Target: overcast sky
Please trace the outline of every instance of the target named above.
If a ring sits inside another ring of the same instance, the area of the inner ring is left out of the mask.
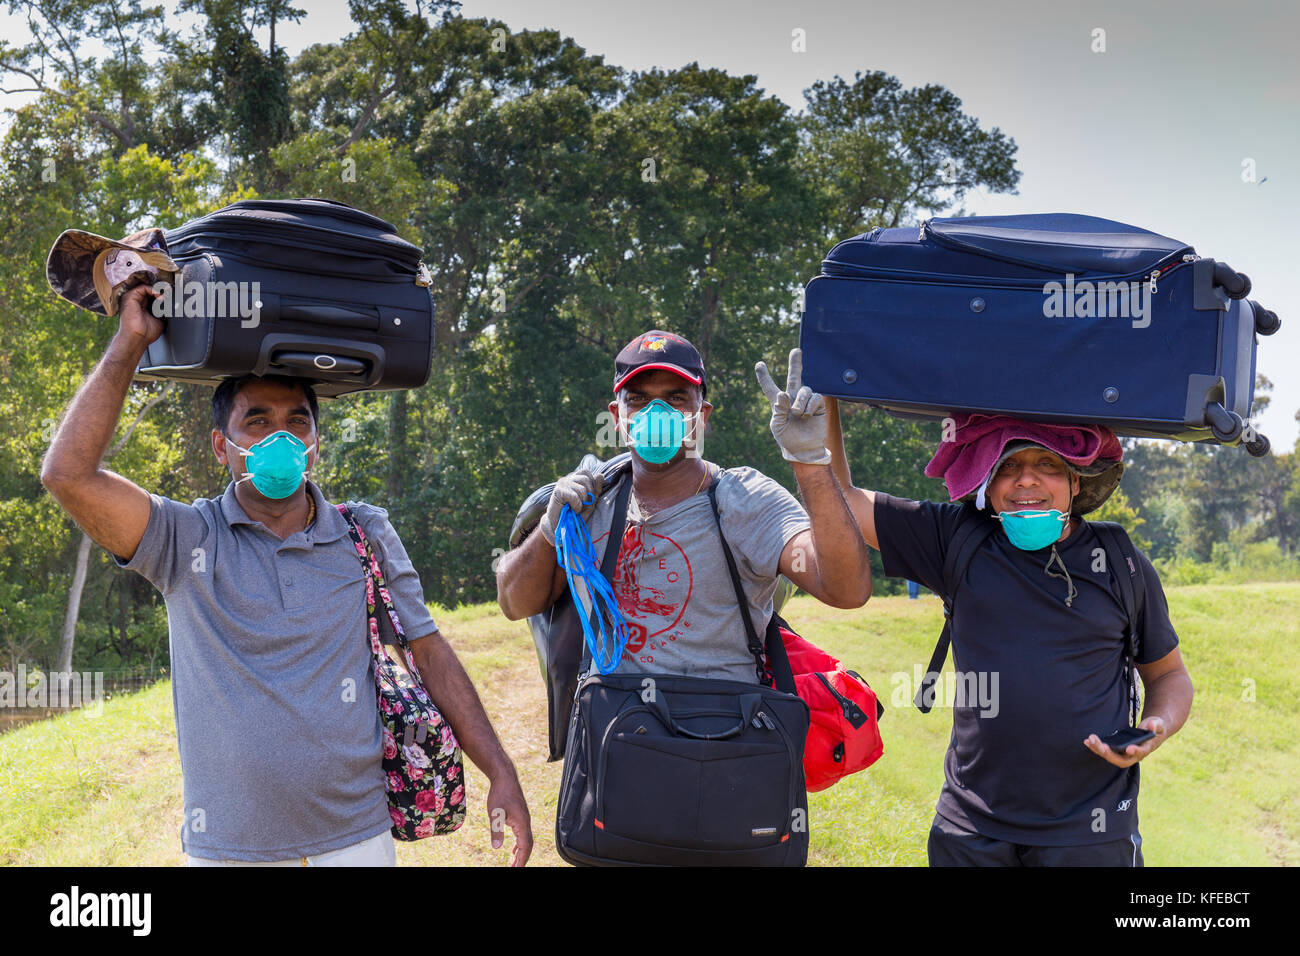
[[[1120,220],[1180,239],[1252,276],[1255,297],[1283,317],[1279,334],[1260,340],[1259,368],[1277,387],[1259,426],[1279,451],[1292,448],[1300,428],[1292,416],[1300,407],[1300,272],[1295,218],[1300,211],[1300,73],[1295,50],[1300,4],[1278,0],[1071,3],[939,0],[899,2],[642,0],[463,0],[462,15],[497,17],[514,28],[554,28],[613,63],[630,69],[671,68],[695,61],[736,74],[755,74],[761,87],[799,110],[804,89],[817,80],[879,69],[895,75],[907,86],[941,83],[961,98],[967,113],[1015,138],[1022,177],[1018,195],[970,195],[965,208],[981,215],[1068,211]],[[350,23],[344,0],[298,0],[309,13],[300,24],[282,24],[276,38],[294,52],[311,43],[338,40]],[[805,52],[791,50],[794,30],[803,30]],[[1243,181],[1243,162],[1254,160],[1254,182]],[[1105,52],[1094,52],[1099,30],[1104,30]]]

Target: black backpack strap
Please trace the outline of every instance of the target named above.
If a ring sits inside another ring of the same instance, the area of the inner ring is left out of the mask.
[[[612,584],[618,555],[625,527],[632,482],[630,474],[621,484],[615,498],[613,514],[611,520],[610,531],[600,569],[603,576]]]
[[[770,619],[765,637],[765,646],[768,664],[773,680],[773,686],[789,693],[797,693],[793,672],[780,631],[781,626],[794,631],[775,611]]]
[[[1096,532],[1104,547],[1110,566],[1115,568],[1123,605],[1129,622],[1129,639],[1130,651],[1135,658],[1140,648],[1141,632],[1141,621],[1145,600],[1145,582],[1136,565],[1136,559],[1132,556],[1136,550],[1124,529],[1118,523],[1107,521],[1088,521],[1089,526]]]
[[[759,643],[749,610],[748,600],[743,590],[732,552],[723,532],[716,497],[717,479],[708,487],[708,496],[720,537],[722,548],[746,631],[748,647],[755,660],[759,684],[766,684],[767,670],[764,654],[771,667],[773,684],[776,689],[789,693],[796,693],[793,675],[780,633],[775,612],[769,621],[766,633],[765,647]]]
[[[921,713],[929,713],[933,705],[933,688],[946,661],[950,644],[953,606],[956,591],[975,553],[997,527],[995,522],[981,515],[974,505],[967,503],[964,507],[945,556],[943,579],[945,594],[943,598],[944,624],[921,685],[914,699],[914,704]]]
[[[1138,567],[1135,556],[1136,550],[1123,527],[1114,521],[1088,521],[1089,526],[1095,531],[1105,550],[1108,564],[1116,570],[1115,576],[1119,585],[1121,602],[1128,618],[1126,664],[1126,678],[1130,686],[1130,723],[1135,726],[1137,721],[1137,696],[1130,668],[1134,667],[1141,648],[1142,633],[1141,626],[1145,602],[1145,580]]]
[[[625,526],[629,500],[631,492],[632,478],[629,472],[622,480],[615,498],[609,533],[600,568],[601,574],[612,584],[614,580],[615,569]],[[582,642],[582,655],[579,666],[579,686],[583,677],[589,671],[591,663],[590,649],[585,639]],[[595,615],[600,612],[593,602],[592,615],[592,623],[595,628]],[[575,606],[581,611],[580,605],[575,600]]]

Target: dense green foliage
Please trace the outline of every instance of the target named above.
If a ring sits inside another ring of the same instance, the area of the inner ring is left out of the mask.
[[[138,0],[71,0],[56,5],[10,2],[31,21],[33,43],[0,43],[0,69],[15,87],[39,90],[35,103],[11,112],[0,175],[0,416],[8,424],[0,440],[0,663],[55,660],[81,533],[40,488],[39,463],[59,416],[116,329],[116,323],[80,312],[50,294],[42,267],[52,240],[68,226],[116,236],[146,225],[172,226],[244,196],[322,196],[380,214],[422,247],[434,280],[437,357],[427,386],[413,392],[357,395],[322,409],[320,483],[331,498],[363,498],[388,508],[431,599],[451,606],[494,596],[492,563],[523,496],[600,448],[598,415],[609,401],[613,356],[631,336],[656,326],[689,336],[706,358],[713,414],[705,454],[722,465],[752,464],[793,489],[793,476],[768,433],[766,408],[751,371],[759,358],[780,369],[797,338],[799,292],[833,242],[866,229],[954,210],[970,189],[1015,189],[1015,141],[962,112],[960,99],[940,86],[906,89],[878,71],[814,84],[797,114],[746,77],[696,65],[630,74],[553,31],[513,31],[503,22],[459,17],[449,2],[414,11],[398,0],[353,4],[354,32],[291,58],[275,42],[275,24],[302,15],[282,0],[185,0],[202,25],[184,37]],[[1126,490],[1106,514],[1134,526],[1156,557],[1173,561],[1230,559],[1254,541],[1275,538],[1279,558],[1295,551],[1300,491],[1291,455],[1251,461],[1239,450],[1136,448]],[[228,480],[211,455],[208,390],[178,385],[167,390],[106,464],[149,490],[182,500],[218,495]],[[136,575],[122,574],[97,547],[91,557],[77,628],[76,666],[123,667],[167,656],[161,597]],[[939,431],[858,407],[846,409],[847,442],[857,484],[913,497],[939,497],[943,486],[921,475]],[[121,417],[120,436],[164,386],[135,387]]]

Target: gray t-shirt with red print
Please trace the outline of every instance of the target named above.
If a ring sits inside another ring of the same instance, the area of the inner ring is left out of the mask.
[[[634,493],[629,499],[627,516],[614,577],[614,591],[629,631],[629,641],[616,672],[664,674],[757,682],[757,673],[706,489],[647,518],[642,515]],[[811,525],[804,509],[781,485],[751,467],[739,467],[718,472],[716,494],[723,530],[733,555],[760,642],[773,609],[773,597],[778,581],[780,556],[788,541]],[[604,494],[588,524],[597,559],[604,555],[616,494]]]

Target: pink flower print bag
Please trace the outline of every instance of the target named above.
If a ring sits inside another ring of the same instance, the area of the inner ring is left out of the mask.
[[[382,570],[366,536],[348,508],[341,504],[336,506],[346,520],[365,576],[370,645],[374,659],[383,744],[382,769],[384,773],[393,835],[397,840],[412,841],[458,830],[466,815],[462,753],[451,727],[443,718],[426,691],[387,588]],[[376,594],[386,610],[410,674],[402,670],[385,652],[379,638]]]

